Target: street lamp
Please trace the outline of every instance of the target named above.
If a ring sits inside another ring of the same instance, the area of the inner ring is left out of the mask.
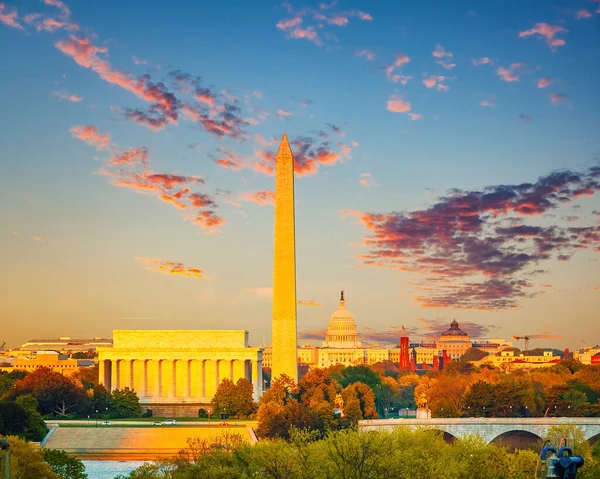
[[[10,446],[7,440],[5,439],[0,439],[0,450],[4,450],[5,452],[5,479],[10,479],[9,462],[9,452]]]
[[[98,425],[98,411],[96,408],[95,414],[96,412],[95,417],[95,426],[97,429]]]
[[[511,418],[512,416],[512,405],[510,406],[509,407],[510,412],[509,413]]]

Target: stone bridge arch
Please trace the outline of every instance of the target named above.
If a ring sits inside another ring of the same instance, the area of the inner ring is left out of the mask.
[[[407,426],[412,428],[423,427],[436,429],[456,438],[471,435],[479,435],[489,444],[504,437],[519,436],[543,439],[547,434],[550,427],[557,425],[573,425],[579,427],[584,434],[585,439],[593,443],[600,438],[600,418],[432,418],[430,419],[388,419],[359,421],[359,429],[363,430],[382,429],[390,430],[398,426]]]

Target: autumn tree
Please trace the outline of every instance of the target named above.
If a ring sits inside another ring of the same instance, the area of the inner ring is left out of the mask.
[[[238,418],[245,418],[254,412],[255,405],[253,398],[253,386],[247,379],[241,378],[235,384],[232,380],[225,378],[219,385],[211,402],[213,412],[217,414],[225,413]]]
[[[494,402],[494,390],[492,385],[484,381],[477,381],[471,385],[463,395],[462,404],[463,410],[469,411],[469,415],[480,416],[490,416],[493,412],[491,407]]]
[[[16,382],[14,387],[9,393],[9,397],[15,398],[21,395],[30,394],[38,401],[39,406],[39,410],[42,415],[53,414],[64,416],[71,414],[83,414],[92,405],[84,389],[76,384],[72,379],[50,369],[42,366],[29,374],[23,379]]]
[[[344,401],[344,407],[353,403],[353,401],[358,401],[361,413],[361,419],[375,419],[378,417],[375,405],[375,396],[372,389],[368,385],[358,382],[354,382],[342,390],[341,394]]]
[[[30,444],[22,440],[15,436],[7,436],[10,447],[10,461],[9,465],[11,478],[24,479],[63,479],[52,471],[50,466],[44,460],[40,450],[35,448]],[[4,471],[4,454],[0,454],[0,471]]]
[[[98,365],[95,365],[91,367],[82,367],[77,370],[72,376],[72,378],[80,383],[86,390],[90,390],[99,384],[99,369]]]

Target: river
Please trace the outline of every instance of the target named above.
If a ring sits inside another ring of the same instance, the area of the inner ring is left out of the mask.
[[[118,474],[126,475],[144,463],[144,461],[115,461],[83,460],[86,470],[89,479],[114,479]]]

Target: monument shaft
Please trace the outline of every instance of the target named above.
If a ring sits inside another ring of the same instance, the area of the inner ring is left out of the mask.
[[[294,166],[292,152],[286,135],[284,132],[276,158],[275,224],[274,229],[274,267],[273,290],[272,343],[272,380],[284,374],[297,381],[297,326],[296,281],[295,234],[294,176]]]

